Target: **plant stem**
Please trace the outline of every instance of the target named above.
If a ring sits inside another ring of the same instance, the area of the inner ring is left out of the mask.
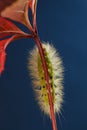
[[[35,41],[37,45],[39,52],[42,62],[44,72],[45,82],[46,80],[46,85],[48,92],[48,97],[50,109],[50,118],[51,116],[53,130],[57,130],[57,126],[56,119],[54,111],[54,106],[52,98],[51,87],[49,80],[50,80],[49,76],[48,69],[45,57],[43,48],[41,42],[37,33],[38,32],[37,28],[36,17],[36,8],[37,0],[34,0],[33,2],[33,6],[31,10],[32,10],[33,25],[33,27],[31,26],[28,16],[28,4],[26,4],[25,9],[25,17],[27,25],[27,26],[29,29],[33,37],[33,38]]]
[[[54,111],[54,107],[52,99],[51,86],[49,82],[49,78],[50,80],[47,66],[46,60],[44,54],[44,50],[43,50],[41,42],[37,34],[34,38],[35,41],[37,45],[41,58],[44,71],[45,81],[46,79],[46,85],[48,92],[48,97],[50,109],[50,115],[51,117],[53,130],[57,130],[57,126],[56,119]]]

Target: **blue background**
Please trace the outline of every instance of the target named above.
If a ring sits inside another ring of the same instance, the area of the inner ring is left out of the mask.
[[[87,1],[85,0],[38,0],[37,17],[37,21],[38,25],[39,35],[42,41],[50,41],[56,47],[59,52],[61,57],[62,57],[63,63],[65,69],[64,76],[64,92],[65,94],[63,108],[62,112],[62,116],[58,117],[57,115],[57,120],[58,130],[87,130]],[[32,89],[31,81],[29,77],[27,66],[28,58],[28,54],[35,44],[32,40],[28,39],[18,40],[13,42],[8,46],[7,50],[7,59],[4,73],[2,75],[0,78],[0,130],[51,130],[51,123],[49,118],[41,112],[35,100],[35,96]],[[22,29],[26,30],[27,29],[17,23]]]

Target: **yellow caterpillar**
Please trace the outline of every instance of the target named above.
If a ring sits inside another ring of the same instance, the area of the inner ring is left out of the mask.
[[[62,62],[56,50],[53,46],[48,43],[43,43],[42,46],[44,50],[45,59],[47,64],[49,74],[50,78],[50,82],[49,80],[51,86],[52,100],[54,101],[52,101],[54,105],[54,112],[56,113],[60,113],[61,108],[63,101],[63,87],[62,83],[63,77],[63,69]],[[33,50],[31,51],[29,59],[28,66],[30,73],[30,74],[32,78],[32,82],[34,87],[35,95],[36,93],[36,98],[41,109],[45,114],[50,115],[50,109],[48,97],[48,91],[46,87],[46,82],[44,76],[44,72],[42,64],[41,58],[38,51],[38,48],[35,46]]]

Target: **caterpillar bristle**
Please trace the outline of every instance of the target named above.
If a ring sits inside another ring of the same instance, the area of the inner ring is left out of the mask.
[[[44,50],[45,57],[48,69],[50,79],[49,82],[51,86],[52,98],[54,106],[54,112],[56,113],[60,113],[61,107],[62,107],[63,99],[63,83],[62,85],[63,77],[63,68],[61,59],[58,54],[56,50],[53,46],[48,43],[43,43],[42,46]],[[31,52],[29,58],[28,64],[28,68],[30,72],[30,75],[32,79],[32,84],[33,82],[34,89],[36,96],[36,98],[41,109],[45,114],[50,115],[50,108],[48,98],[48,91],[46,87],[46,82],[44,77],[44,73],[45,73],[43,69],[42,63],[38,50],[39,49],[35,46],[33,50]]]

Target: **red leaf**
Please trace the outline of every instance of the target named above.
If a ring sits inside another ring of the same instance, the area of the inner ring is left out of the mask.
[[[4,70],[5,63],[6,59],[6,55],[5,50],[8,44],[14,39],[15,39],[15,35],[11,37],[0,41],[0,73],[1,75]]]
[[[6,54],[4,49],[0,51],[0,76],[4,70],[5,63],[6,59]]]
[[[36,13],[37,0],[4,0],[0,1],[0,8],[1,6],[0,11],[1,16],[14,20],[26,25],[25,11],[26,3],[29,3],[29,6],[32,11],[33,15],[35,14],[33,13]]]
[[[15,34],[19,33],[23,33],[17,26],[10,21],[2,17],[0,17],[0,38],[1,38]]]
[[[5,63],[6,59],[6,55],[5,51],[4,47],[5,49],[5,44],[7,43],[8,39],[4,39],[6,40],[1,40],[0,43],[0,73],[1,75],[4,70]]]
[[[0,8],[2,5],[2,8],[0,12],[1,14],[1,16],[6,17],[19,22],[23,24],[25,24],[24,10],[26,2],[31,1],[29,0],[4,0],[0,1]]]
[[[14,2],[18,0],[0,0],[0,12],[3,10],[7,7],[14,3]]]

